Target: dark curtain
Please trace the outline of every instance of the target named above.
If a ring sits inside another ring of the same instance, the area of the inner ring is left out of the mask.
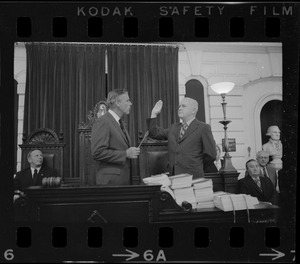
[[[160,99],[164,102],[162,111],[158,118],[158,124],[166,128],[178,120],[177,112],[179,95],[178,94],[178,47],[145,45],[113,45],[107,47],[108,65],[108,90],[117,89],[124,89],[128,90],[131,101],[133,105],[130,114],[124,118],[134,146],[138,146],[139,137],[147,131],[146,118],[150,117],[151,111],[156,102]],[[133,160],[133,168],[132,175],[139,175],[137,160]]]
[[[27,61],[27,73],[24,118],[24,132],[27,136],[33,131],[39,128],[49,128],[56,132],[58,135],[63,136],[63,141],[66,145],[64,151],[64,177],[69,177],[73,178],[78,177],[79,171],[79,146],[78,148],[79,138],[77,130],[79,122],[87,122],[87,112],[92,109],[98,101],[106,97],[105,72],[105,46],[101,45],[75,44],[49,43],[26,43]]]

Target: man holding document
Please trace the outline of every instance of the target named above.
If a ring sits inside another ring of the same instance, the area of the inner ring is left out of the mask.
[[[151,118],[147,119],[148,130],[149,132],[149,137],[162,140],[168,140],[168,154],[169,162],[168,166],[170,175],[175,175],[183,173],[188,173],[193,175],[193,179],[204,177],[203,166],[203,156],[206,155],[207,159],[213,162],[216,158],[216,144],[212,134],[210,125],[207,124],[196,119],[196,114],[198,110],[198,105],[197,101],[189,97],[185,97],[181,101],[178,108],[178,115],[182,122],[183,123],[178,123],[172,124],[169,128],[165,129],[157,126],[157,117],[161,110],[164,103],[160,100],[158,101],[152,110],[151,114]]]
[[[93,125],[91,136],[91,148],[93,159],[97,161],[96,174],[96,185],[130,185],[130,175],[131,159],[136,159],[140,152],[140,148],[131,147],[131,141],[127,129],[123,126],[122,118],[124,115],[129,114],[132,103],[130,101],[127,90],[114,90],[108,93],[107,104],[109,108],[107,113],[97,119]]]

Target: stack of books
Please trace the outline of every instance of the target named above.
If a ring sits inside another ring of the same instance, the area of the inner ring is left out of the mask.
[[[232,211],[239,210],[254,209],[254,205],[258,204],[259,202],[257,198],[249,195],[243,194],[237,194],[219,193],[214,196],[214,206],[224,211]]]
[[[176,189],[181,188],[191,187],[192,183],[192,181],[193,175],[185,173],[184,174],[180,174],[172,176],[169,177],[169,178],[171,182],[170,188],[172,189]]]
[[[194,193],[196,201],[196,208],[201,208],[199,209],[206,208],[215,208],[213,200],[214,196],[213,189],[213,183],[211,179],[200,178],[192,181],[192,185],[194,190]]]
[[[174,194],[176,203],[181,206],[183,202],[187,202],[191,204],[192,208],[196,208],[196,203],[195,196],[193,191],[192,182],[193,175],[184,173],[185,174],[180,174],[172,176],[169,177],[169,178],[171,182],[170,188],[171,188]]]

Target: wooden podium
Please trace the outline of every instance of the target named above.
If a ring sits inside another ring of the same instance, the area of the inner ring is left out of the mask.
[[[169,193],[160,191],[160,185],[154,185],[150,186],[142,185],[134,185],[131,186],[79,187],[64,187],[54,188],[32,187],[25,190],[25,195],[18,203],[16,210],[16,221],[50,223],[56,224],[75,223],[105,224],[112,223],[170,223],[181,222],[212,223],[275,223],[278,207],[264,203],[258,204],[255,209],[250,209],[248,214],[246,210],[236,211],[234,215],[233,212],[224,212],[216,208],[210,209],[192,209],[192,211],[185,211],[185,209],[178,205]]]

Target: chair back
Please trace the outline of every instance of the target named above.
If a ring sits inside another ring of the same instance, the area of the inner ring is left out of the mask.
[[[18,146],[22,149],[21,166],[21,170],[29,166],[28,159],[27,161],[27,156],[29,152],[35,149],[39,149],[43,154],[44,159],[43,164],[58,171],[59,175],[63,178],[63,151],[66,143],[61,143],[56,133],[52,130],[48,128],[39,128],[30,134],[28,138],[24,140],[24,143]]]

